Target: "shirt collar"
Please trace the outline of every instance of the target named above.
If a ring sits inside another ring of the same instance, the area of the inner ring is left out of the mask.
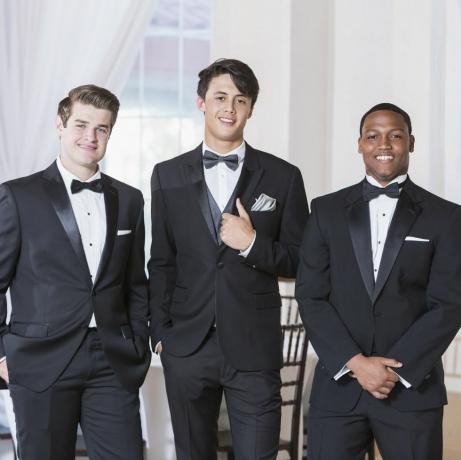
[[[245,157],[246,147],[245,141],[243,141],[241,145],[229,152],[225,154],[222,154],[211,148],[203,141],[202,148],[202,154],[207,150],[221,156],[226,156],[230,155],[235,154],[238,156],[239,160],[239,164],[242,163]]]
[[[95,174],[85,181],[81,181],[80,179],[65,168],[59,156],[58,156],[56,161],[58,169],[62,177],[67,190],[70,192],[71,188],[71,184],[73,179],[83,182],[90,182],[97,179],[101,179],[101,174],[99,166]]]
[[[369,175],[366,175],[366,179],[370,184],[380,188],[384,188],[375,178]],[[404,174],[399,176],[398,176],[391,181],[386,185],[396,182],[399,184],[403,183],[407,178],[409,174]]]

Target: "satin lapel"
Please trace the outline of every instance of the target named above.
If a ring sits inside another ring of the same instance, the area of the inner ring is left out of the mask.
[[[103,189],[106,215],[106,237],[104,246],[94,283],[96,285],[107,266],[110,260],[112,253],[117,230],[118,214],[119,209],[118,202],[118,192],[111,184],[110,178],[102,174]]]
[[[357,195],[350,206],[347,214],[349,230],[355,255],[365,287],[371,299],[373,298],[374,284],[373,265],[372,260],[371,235],[369,209],[368,203],[362,199],[360,191],[361,184],[354,191]]]
[[[254,200],[254,192],[264,173],[264,169],[260,165],[257,153],[252,147],[246,144],[246,148],[245,157],[240,176],[236,186],[235,193],[233,194],[234,198],[234,202],[232,205],[232,213],[237,215],[236,203],[235,205],[236,198],[240,198],[243,205],[248,212],[253,204],[252,197]]]
[[[373,303],[375,302],[383,288],[388,278],[406,236],[413,223],[421,211],[421,207],[414,202],[404,188],[400,195],[392,221],[389,228],[381,260],[377,278],[373,295]]]
[[[77,223],[74,215],[70,200],[63,181],[55,162],[49,168],[45,170],[43,177],[45,178],[44,185],[56,213],[75,253],[83,268],[88,273],[88,279],[90,279],[90,273]]]
[[[182,165],[183,177],[185,183],[191,191],[197,202],[204,220],[204,223],[214,244],[217,245],[218,243],[216,232],[211,213],[203,171],[201,146],[199,146],[194,153],[194,161],[189,164]]]

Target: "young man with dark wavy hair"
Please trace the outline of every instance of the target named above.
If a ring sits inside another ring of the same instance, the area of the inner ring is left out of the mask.
[[[221,59],[200,72],[197,105],[204,115],[205,130],[203,143],[191,151],[155,166],[152,178],[152,247],[149,265],[150,283],[151,332],[153,345],[161,355],[175,438],[177,460],[215,460],[217,455],[217,421],[223,392],[227,403],[235,458],[242,460],[276,459],[280,429],[282,344],[278,276],[294,278],[298,263],[298,250],[308,210],[302,177],[298,169],[280,158],[255,149],[244,141],[244,128],[253,111],[259,90],[258,81],[249,66],[235,59]]]

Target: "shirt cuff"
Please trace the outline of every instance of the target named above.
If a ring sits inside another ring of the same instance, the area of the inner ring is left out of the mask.
[[[336,374],[335,373],[334,380],[336,381],[340,379],[342,377],[350,372],[350,369],[346,366],[348,365],[344,365],[342,369]]]
[[[6,359],[6,355],[1,358],[0,359],[0,363],[4,362]]]
[[[412,384],[407,381],[403,378],[396,372],[394,370],[394,373],[398,376],[400,383],[401,383],[408,389],[412,387]]]
[[[243,251],[240,251],[238,255],[246,258],[250,252],[255,242],[256,238],[256,231],[254,231],[254,235],[252,240],[248,248]]]

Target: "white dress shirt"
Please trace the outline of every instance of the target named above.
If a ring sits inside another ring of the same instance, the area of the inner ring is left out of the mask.
[[[233,193],[239,179],[242,169],[243,162],[245,157],[245,142],[235,149],[225,154],[222,154],[212,149],[203,142],[203,153],[207,150],[223,157],[235,154],[238,156],[238,167],[234,171],[221,161],[211,168],[208,169],[203,166],[205,180],[208,187],[221,212],[223,212],[229,200]],[[245,258],[249,253],[254,244],[256,237],[256,232],[252,241],[248,248],[238,254]]]
[[[74,195],[71,191],[71,184],[73,179],[80,180],[64,167],[59,157],[57,159],[57,166],[62,177],[68,194],[80,234],[86,258],[92,281],[94,282],[99,265],[106,238],[106,214],[104,197],[104,193],[97,193],[87,189],[84,189]],[[99,169],[94,175],[84,182],[89,182],[102,178]],[[96,321],[93,313],[89,327],[96,327]]]
[[[370,224],[371,234],[371,239],[373,266],[373,271],[375,282],[378,274],[388,230],[394,214],[398,200],[398,198],[393,198],[383,194],[369,201]],[[382,188],[383,186],[371,176],[366,175],[366,179],[371,185]],[[350,371],[346,365],[333,378],[337,380]],[[407,173],[397,177],[388,184],[396,182],[400,184],[404,182],[407,178]],[[410,388],[411,384],[399,376],[399,380],[406,388]]]

